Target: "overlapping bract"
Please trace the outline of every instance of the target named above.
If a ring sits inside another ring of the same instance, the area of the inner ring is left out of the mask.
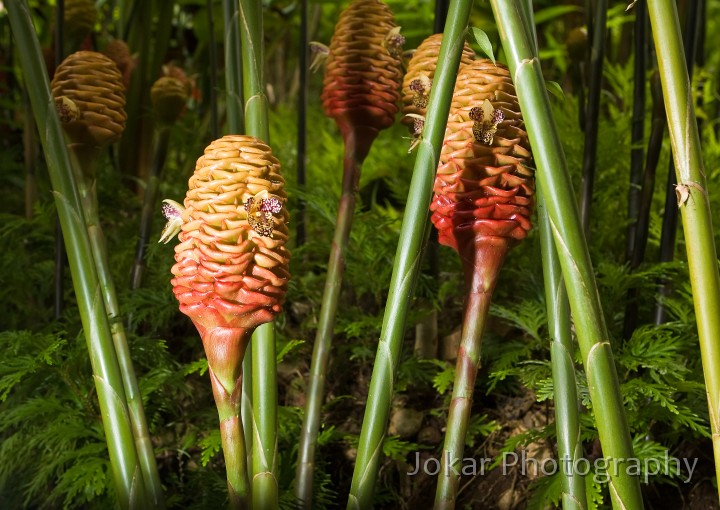
[[[403,117],[402,122],[408,126],[413,134],[420,135],[416,118],[405,116],[411,114],[425,117],[430,90],[430,85],[433,80],[442,40],[442,34],[434,34],[425,39],[416,50],[409,63],[402,85]],[[466,42],[461,55],[460,68],[472,62],[475,56],[474,52]]]
[[[87,51],[79,51],[67,57],[56,70],[52,83],[52,92],[55,99],[61,101],[63,97],[70,101],[76,110],[74,115],[64,117],[64,128],[72,142],[101,147],[119,140],[124,129],[127,116],[125,112],[125,91],[122,77],[115,63],[103,54]]]
[[[335,120],[343,133],[347,133],[351,126],[361,126],[381,130],[391,126],[398,111],[399,91],[402,75],[401,45],[404,39],[397,33],[392,13],[385,3],[376,0],[355,0],[341,13],[330,44],[322,95],[323,106],[326,114]]]
[[[268,146],[253,136],[229,135],[211,143],[197,162],[195,172],[190,180],[182,214],[183,224],[175,254],[176,264],[172,267],[174,292],[180,303],[180,310],[191,318],[202,336],[212,328],[240,328],[248,330],[270,321],[280,312],[290,275],[288,269],[290,253],[285,246],[288,236],[286,207],[273,208],[272,232],[257,233],[250,224],[245,204],[250,200],[273,200],[285,204],[284,180],[279,172],[280,164]]]
[[[528,166],[531,156],[529,143],[508,69],[482,58],[461,69],[457,80],[434,188],[431,219],[439,232],[439,242],[454,248],[462,254],[481,238],[489,236],[505,238],[510,245],[526,237],[531,225],[534,189],[533,169]],[[503,113],[494,116],[494,120],[502,119],[496,124],[478,122],[478,109],[482,110],[486,99],[492,108]],[[483,128],[495,128],[489,145],[482,141]]]

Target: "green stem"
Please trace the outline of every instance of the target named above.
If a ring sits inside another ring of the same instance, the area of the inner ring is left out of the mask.
[[[238,9],[238,0],[223,0],[225,43],[225,69],[226,91],[226,107],[228,123],[228,128],[231,134],[241,134],[244,130],[242,75],[242,66]]]
[[[512,74],[538,170],[536,176],[545,201],[569,296],[571,309],[587,376],[589,389],[604,456],[608,461],[610,495],[615,508],[641,509],[643,505],[638,479],[627,472],[620,460],[634,457],[632,443],[623,405],[620,387],[591,262],[562,147],[554,120],[539,61],[516,4],[510,0],[490,0]]]
[[[465,263],[465,281],[469,283],[465,307],[461,340],[457,357],[455,379],[447,423],[447,428],[434,506],[435,510],[443,510],[455,508],[467,430],[470,419],[475,382],[480,364],[482,337],[490,306],[492,296],[500,271],[510,247],[507,239],[499,237],[483,237],[474,246],[474,262]]]
[[[107,243],[100,223],[95,182],[95,166],[100,153],[99,148],[78,144],[70,144],[69,147],[77,162],[75,177],[86,224],[105,307],[109,319],[112,337],[125,392],[131,425],[146,491],[145,500],[153,508],[164,508],[164,499],[153,448],[150,438],[143,407],[142,398],[137,381],[123,323],[120,319],[121,313],[114,282],[111,275],[107,251]]]
[[[62,228],[81,319],[91,361],[101,414],[119,506],[124,509],[132,507],[142,508],[144,504],[139,499],[143,492],[140,469],[127,408],[124,389],[104,304],[98,297],[100,286],[79,197],[59,120],[50,93],[49,81],[28,6],[25,0],[12,0],[6,4],[12,30],[23,58],[20,61],[29,91],[33,112],[38,126],[44,126],[38,131],[45,155],[59,217]]]
[[[436,71],[431,91],[422,140],[419,147],[399,239],[378,348],[371,381],[347,508],[364,510],[372,507],[374,487],[382,455],[382,447],[385,435],[394,387],[394,380],[405,330],[407,315],[422,261],[422,250],[426,237],[432,189],[451,103],[451,99],[472,4],[472,0],[451,0]]]
[[[295,495],[300,504],[305,508],[312,508],[314,464],[315,450],[320,423],[321,409],[324,398],[324,389],[327,367],[329,359],[345,265],[344,263],[355,207],[357,187],[361,171],[361,166],[369,151],[371,142],[377,135],[377,131],[370,128],[354,127],[346,137],[342,190],[336,222],[336,226],[330,253],[317,331],[314,344],[310,372],[306,394],[307,398],[299,445],[297,466]]]
[[[252,394],[253,422],[252,465],[253,471],[252,484],[252,495],[253,507],[265,509],[277,508],[279,502],[277,475],[277,367],[274,324],[269,322],[258,327],[253,335],[252,348]],[[245,125],[247,134],[269,143],[268,109],[263,70],[263,33],[262,2],[258,0],[240,0],[240,13],[241,43],[243,71],[243,92],[245,100]]]
[[[252,372],[254,376],[252,386],[253,397],[252,401],[254,422],[254,434],[252,448],[252,506],[261,510],[278,508],[277,453],[277,391],[274,323],[267,323],[258,327],[253,336],[253,345]]]
[[[647,0],[657,54],[678,185],[680,196],[687,191],[686,201],[679,203],[682,219],[695,310],[707,393],[715,459],[716,474],[720,475],[720,346],[717,340],[720,336],[720,281],[710,208],[699,136],[675,3],[667,0]]]
[[[583,455],[578,408],[577,382],[575,377],[574,352],[571,329],[570,309],[549,218],[542,190],[538,189],[538,221],[540,234],[545,292],[549,331],[551,339],[551,357],[555,412],[555,419],[558,449],[558,457],[563,466],[568,461],[572,467]],[[583,476],[570,470],[561,469],[563,510],[585,510],[587,506],[585,483]]]

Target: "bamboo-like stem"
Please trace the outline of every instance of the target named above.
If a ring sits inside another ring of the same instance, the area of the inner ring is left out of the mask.
[[[610,495],[615,508],[641,509],[643,505],[638,479],[627,472],[617,460],[633,457],[633,449],[611,348],[592,267],[561,143],[558,134],[537,55],[516,4],[510,0],[490,0],[500,31],[502,44],[505,50],[538,169],[536,176],[545,200],[556,245],[562,268],[588,381],[589,388],[604,456],[608,461]]]
[[[434,507],[437,510],[455,509],[456,501],[468,424],[470,419],[475,382],[480,363],[482,336],[489,310],[492,296],[500,271],[510,247],[507,238],[489,236],[477,240],[474,248],[474,263],[465,263],[465,280],[468,284],[460,345],[457,356],[455,378],[447,423],[447,429],[442,456]]]
[[[258,327],[253,336],[252,381],[253,431],[252,456],[252,508],[271,509],[278,507],[277,455],[277,391],[274,323],[267,323]]]
[[[538,210],[538,223],[540,234],[547,315],[550,337],[552,341],[550,349],[554,395],[555,421],[559,462],[563,465],[575,466],[577,461],[583,458],[583,454],[578,407],[577,382],[575,376],[575,371],[569,302],[554,241],[550,222],[542,191],[539,185],[537,190]],[[587,504],[584,476],[572,470],[560,469],[562,480],[562,506],[564,510],[586,510]]]
[[[238,2],[233,0],[223,0],[225,31],[225,57],[226,91],[228,130],[230,134],[239,134],[245,132],[245,118],[243,106],[243,62],[241,50],[241,40],[239,10]],[[245,466],[251,466],[253,439],[252,441],[253,428],[251,424],[253,415],[252,402],[252,347],[248,344],[243,361],[242,370],[241,426],[243,424],[244,442],[247,458]],[[245,467],[245,476],[247,476],[247,467]]]
[[[324,390],[327,366],[329,360],[334,328],[344,271],[344,263],[355,207],[357,186],[361,171],[361,166],[370,149],[370,143],[377,134],[376,130],[369,128],[354,128],[345,140],[344,170],[341,195],[331,249],[314,346],[306,395],[305,412],[299,442],[295,494],[298,501],[304,508],[312,508],[312,503],[315,448],[320,425],[321,408],[324,400]]]
[[[277,367],[274,325],[272,322],[259,326],[252,337],[252,407],[253,411],[252,476],[252,500],[254,508],[276,508],[278,503],[277,460]],[[262,2],[258,0],[240,0],[240,20],[243,75],[243,89],[245,101],[245,126],[247,133],[269,143],[268,107],[263,70],[263,31]]]
[[[142,508],[146,505],[137,499],[143,492],[143,484],[125,397],[125,392],[113,345],[109,322],[103,301],[98,299],[99,283],[88,234],[83,217],[82,209],[62,131],[51,96],[49,82],[29,9],[25,0],[13,0],[6,4],[12,30],[23,57],[20,62],[27,83],[36,124],[45,127],[38,132],[44,150],[59,217],[64,233],[65,247],[70,254],[69,263],[84,332],[88,347],[109,454],[112,475],[120,508]]]
[[[586,233],[588,230],[595,176],[601,93],[606,34],[607,0],[598,0],[593,3],[594,7],[592,38],[589,71],[588,96],[585,131],[585,141],[583,159],[583,173],[580,202],[582,223]]]
[[[156,200],[169,145],[171,126],[160,126],[157,132],[153,164],[146,184],[143,204],[141,212],[140,231],[136,250],[136,254],[131,276],[131,286],[133,290],[140,288],[145,267],[145,257],[152,229],[153,218],[156,213]]]
[[[716,473],[720,474],[720,392],[720,345],[717,341],[720,336],[720,285],[710,206],[700,143],[687,68],[681,39],[676,5],[668,0],[648,0],[648,6],[658,60],[678,185],[680,200],[678,204],[681,213],[700,344],[701,356],[708,400]]]
[[[242,361],[248,342],[249,331],[239,328],[228,328],[218,327],[207,330],[200,330],[207,358],[212,387],[220,423],[221,439],[227,474],[229,505],[231,509],[236,510],[254,508],[250,504],[250,486],[247,474],[247,458],[241,414],[243,378],[242,373]]]
[[[428,106],[423,132],[423,138],[419,146],[393,268],[389,292],[364,417],[348,504],[349,509],[367,509],[372,507],[374,488],[382,454],[382,447],[385,436],[394,387],[394,375],[396,371],[406,324],[407,314],[419,272],[423,246],[425,242],[433,182],[438,164],[467,25],[472,5],[472,0],[451,0]]]
[[[676,194],[675,189],[677,185],[675,165],[672,159],[668,166],[664,211],[661,232],[659,262],[671,262],[675,257],[675,251],[678,221],[678,209],[676,203]],[[685,57],[689,79],[692,80],[695,58],[697,28],[701,21],[697,18],[699,1],[688,2],[684,31],[682,37]],[[670,282],[665,281],[660,285],[659,292],[655,313],[655,324],[663,324],[667,319],[667,314],[664,305],[664,299],[670,295],[672,290]]]
[[[123,323],[120,319],[121,313],[114,282],[111,275],[107,251],[107,243],[100,223],[95,181],[95,168],[99,154],[99,148],[75,143],[68,146],[75,160],[75,179],[89,237],[105,308],[108,315],[113,342],[126,396],[126,402],[146,493],[143,498],[153,508],[164,508],[164,498],[154,453],[146,421],[141,395],[137,381]]]
[[[224,40],[225,55],[226,106],[229,134],[240,134],[244,132],[243,96],[242,83],[242,66],[240,36],[240,29],[237,0],[223,0],[224,24],[225,42]]]
[[[643,147],[644,137],[646,85],[646,57],[647,21],[647,12],[644,0],[640,0],[635,4],[634,43],[633,105],[631,135],[631,145],[630,185],[628,197],[628,218],[629,222],[627,235],[626,260],[632,259],[638,228],[637,224],[640,204],[639,196],[642,188],[644,151]]]
[[[540,184],[536,183],[536,191],[538,226],[540,238],[545,295],[549,334],[552,341],[550,350],[552,371],[556,433],[559,463],[575,466],[577,461],[583,457],[583,446],[581,436],[577,382],[575,377],[574,350],[571,328],[571,316],[567,293],[558,256],[545,200]],[[573,469],[560,469],[562,481],[562,507],[566,510],[587,510],[586,490],[584,477]],[[538,53],[538,44],[532,12],[532,0],[525,0],[523,15],[526,29],[532,36],[534,53]]]

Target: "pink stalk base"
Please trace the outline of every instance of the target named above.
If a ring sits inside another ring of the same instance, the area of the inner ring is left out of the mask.
[[[493,293],[500,271],[511,245],[511,239],[500,237],[483,236],[472,242],[467,242],[460,246],[466,281],[468,285],[461,341],[457,358],[455,379],[448,417],[447,428],[435,501],[435,509],[455,509],[466,435],[472,407],[472,400],[475,382],[479,367],[483,332]]]

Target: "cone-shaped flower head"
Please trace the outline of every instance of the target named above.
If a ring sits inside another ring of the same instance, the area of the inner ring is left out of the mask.
[[[79,51],[67,57],[56,70],[52,83],[52,90],[64,128],[72,142],[99,147],[118,141],[124,129],[127,116],[125,112],[125,93],[122,76],[114,62],[101,53],[86,51]]]
[[[79,43],[91,33],[97,19],[97,12],[93,0],[65,0],[64,7],[64,30],[67,38],[74,43]]]
[[[153,85],[151,91],[151,98],[154,110],[158,119],[162,124],[169,125],[174,124],[180,116],[184,109],[190,94],[189,83],[184,83],[180,80],[176,78],[167,76],[159,78]]]
[[[285,245],[288,237],[286,199],[279,163],[268,146],[253,136],[229,135],[211,143],[197,162],[184,203],[184,210],[171,203],[166,204],[165,212],[171,222],[181,226],[180,242],[175,249],[176,264],[172,267],[174,292],[180,303],[180,310],[191,318],[204,340],[208,331],[217,328],[241,329],[247,331],[272,320],[280,312],[289,279],[288,267],[290,254]]]
[[[533,169],[528,166],[531,156],[529,144],[509,71],[503,66],[482,59],[465,66],[458,75],[435,184],[431,218],[439,233],[439,241],[457,250],[465,263],[473,263],[471,252],[482,238],[502,238],[509,247],[525,237],[531,226],[534,189]]]
[[[133,58],[129,47],[127,43],[120,39],[114,39],[107,44],[103,52],[103,54],[110,58],[114,62],[115,62],[123,77],[123,82],[126,89],[129,88],[131,76],[136,64]]]
[[[442,40],[442,34],[434,34],[425,39],[416,50],[409,62],[402,86],[403,114],[402,122],[408,126],[412,134],[418,136],[422,133],[423,121],[420,117],[424,118],[430,94],[430,90],[436,67]],[[460,68],[474,60],[475,54],[468,44],[464,42],[464,46],[461,56]]]
[[[351,4],[343,11],[336,26],[329,49],[322,96],[325,113],[336,121],[346,140],[353,129],[361,128],[377,135],[377,131],[390,127],[398,110],[399,90],[402,78],[402,46],[404,39],[394,22],[392,13],[386,4],[378,0],[353,0]]]

